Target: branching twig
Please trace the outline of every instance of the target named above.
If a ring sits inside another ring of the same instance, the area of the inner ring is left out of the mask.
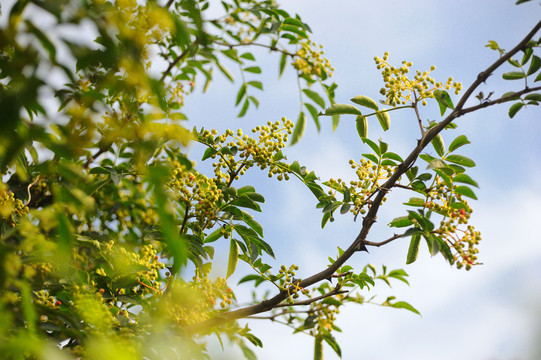
[[[541,28],[541,20],[534,27],[520,43],[478,75],[477,79],[466,91],[457,104],[454,110],[443,120],[427,131],[407,158],[400,164],[392,175],[380,188],[391,189],[399,179],[415,162],[423,149],[429,144],[431,140],[456,118],[475,110],[463,109],[464,105],[478,86],[484,82],[493,72],[524,47],[527,43]],[[378,210],[382,203],[386,192],[380,191],[376,196],[367,214],[364,218],[361,230],[350,246],[332,264],[321,271],[301,281],[297,286],[304,288],[308,287],[323,280],[328,279],[357,251],[366,251],[366,239],[371,227],[375,223]],[[276,307],[289,296],[287,290],[283,290],[271,298],[254,305],[228,312],[190,327],[188,331],[199,333],[233,320],[268,311]],[[535,91],[531,89],[525,89],[522,94]],[[498,103],[498,101],[488,103],[484,107]]]
[[[366,245],[378,247],[382,246],[404,236],[404,234],[396,234],[394,235],[388,239],[380,242],[376,242],[366,241],[368,240],[363,241],[363,244]]]
[[[308,305],[319,300],[332,296],[339,294],[346,293],[349,291],[345,290],[339,290],[337,287],[336,289],[332,291],[317,297],[301,301],[297,301],[292,303],[282,303],[275,306],[275,308],[282,307],[295,306]]]
[[[159,82],[163,82],[166,77],[172,70],[188,53],[192,48],[198,44],[198,40],[196,40],[171,62],[168,67],[163,74],[159,81]]]

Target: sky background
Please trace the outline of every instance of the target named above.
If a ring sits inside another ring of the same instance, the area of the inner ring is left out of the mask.
[[[354,255],[349,261],[359,272],[367,263],[405,269],[409,273],[410,286],[396,282],[390,290],[382,282],[370,293],[382,302],[388,294],[410,303],[421,312],[422,318],[407,311],[368,305],[346,307],[336,323],[344,332],[335,334],[341,346],[344,359],[460,359],[470,360],[539,359],[541,355],[538,345],[541,335],[541,238],[538,231],[541,220],[541,142],[541,111],[535,107],[524,108],[511,120],[507,115],[509,103],[467,115],[457,121],[459,129],[442,134],[447,145],[459,134],[466,134],[472,143],[458,152],[474,159],[478,165],[468,172],[482,187],[476,191],[479,201],[469,202],[474,211],[471,221],[482,234],[479,258],[483,264],[468,272],[450,267],[441,256],[431,258],[426,248],[422,248],[417,263],[405,265],[409,239],[398,240],[386,246]],[[536,1],[515,7],[512,0],[400,1],[339,1],[308,0],[281,2],[291,14],[299,13],[313,30],[313,40],[324,45],[326,55],[335,67],[334,81],[339,85],[335,100],[343,104],[359,93],[380,100],[381,76],[372,59],[389,50],[389,61],[398,65],[403,60],[413,61],[413,69],[424,70],[435,64],[434,78],[444,81],[451,75],[467,89],[481,71],[497,59],[497,53],[484,47],[489,40],[496,40],[504,49],[512,49],[540,19],[541,9]],[[255,215],[265,228],[265,238],[274,248],[277,261],[268,260],[272,264],[299,264],[298,277],[306,277],[326,266],[328,256],[336,256],[336,246],[347,248],[362,226],[347,214],[320,230],[321,215],[310,192],[297,181],[282,183],[267,180],[265,173],[246,177],[267,199],[262,214]],[[233,85],[219,78],[204,96],[188,97],[185,111],[192,124],[220,130],[242,128],[247,130],[267,121],[275,121],[284,116],[295,120],[299,110],[298,90],[292,71],[277,81],[278,57],[257,51],[264,73],[255,79],[264,81],[265,91],[258,96],[262,103],[258,112],[250,110],[244,119],[235,119],[239,109],[232,108],[239,85]],[[354,174],[348,166],[348,159],[358,160],[367,147],[358,138],[352,117],[343,116],[340,126],[332,133],[329,118],[321,118],[322,130],[319,135],[310,119],[301,143],[285,150],[289,161],[297,160],[323,179],[333,178],[353,179]],[[259,319],[248,323],[265,345],[257,351],[260,360],[313,358],[313,339],[301,334],[293,335],[290,328]],[[411,113],[392,112],[390,131],[383,133],[377,124],[370,123],[369,138],[381,138],[390,144],[390,151],[408,155],[419,136],[416,122]],[[370,241],[382,241],[393,234],[385,225],[390,219],[406,214],[401,204],[408,195],[397,192],[391,195],[369,237]],[[518,89],[522,83],[501,80],[501,72],[496,72],[480,90],[497,95],[512,89]],[[225,275],[228,244],[217,255],[222,264],[214,270],[217,275]],[[420,113],[423,119],[439,120],[438,107],[428,106]],[[249,303],[250,286],[240,286],[236,291],[239,303]],[[216,359],[239,358],[233,352],[222,353],[216,344]],[[325,359],[337,359],[331,348],[325,347]],[[239,278],[249,270],[239,266]],[[196,155],[200,150],[195,147],[190,150]]]

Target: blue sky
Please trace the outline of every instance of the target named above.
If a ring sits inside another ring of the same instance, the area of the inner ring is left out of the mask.
[[[422,312],[422,317],[403,311],[369,305],[348,307],[341,313],[337,323],[344,332],[337,335],[345,359],[489,359],[538,359],[541,350],[535,347],[541,338],[541,275],[541,235],[537,232],[541,218],[541,143],[541,113],[539,108],[529,107],[510,120],[507,116],[508,104],[473,113],[458,120],[459,129],[443,135],[447,145],[457,134],[466,134],[472,143],[460,152],[475,159],[477,166],[470,173],[482,187],[476,191],[479,200],[471,203],[474,210],[472,222],[483,234],[480,259],[484,264],[468,272],[452,268],[439,256],[432,258],[424,248],[415,264],[405,266],[408,241],[396,241],[379,249],[370,249],[370,254],[357,254],[350,261],[358,270],[368,263],[404,269],[410,274],[410,287],[398,283],[390,290],[382,284],[373,291],[383,301],[388,294],[409,302]],[[313,40],[324,45],[326,54],[336,69],[334,79],[338,83],[337,102],[347,103],[353,96],[363,94],[377,99],[381,83],[380,72],[374,67],[373,58],[389,50],[391,62],[412,61],[414,69],[424,70],[436,64],[435,78],[442,79],[452,76],[467,87],[498,55],[484,46],[490,40],[496,40],[505,49],[511,49],[539,20],[540,8],[536,1],[518,6],[509,0],[444,1],[305,1],[283,2],[287,11],[300,14],[313,30]],[[319,225],[321,216],[310,193],[297,182],[279,183],[266,180],[266,175],[250,177],[267,199],[263,214],[255,216],[264,226],[266,240],[273,245],[279,263],[300,265],[299,276],[307,276],[327,265],[327,256],[335,256],[337,246],[347,247],[361,227],[348,216],[342,216],[322,231]],[[238,110],[232,108],[237,87],[223,81],[213,84],[208,94],[188,99],[185,110],[193,123],[221,129],[249,128],[285,116],[294,120],[300,107],[293,72],[276,82],[278,59],[261,52],[260,57],[264,65],[265,92],[259,96],[262,102],[259,112],[250,111],[245,119],[233,120]],[[353,178],[347,163],[367,150],[357,137],[352,118],[344,117],[334,134],[325,118],[321,119],[324,129],[318,134],[310,122],[301,143],[285,150],[289,160],[298,160],[324,179],[331,177]],[[260,359],[312,358],[313,340],[305,335],[292,335],[291,329],[266,321],[251,321],[250,325],[263,340],[264,348],[256,351]],[[410,113],[393,114],[391,130],[385,134],[371,123],[369,136],[386,140],[395,152],[407,155],[418,137],[415,121]],[[378,242],[393,234],[384,224],[405,211],[399,206],[405,195],[396,193],[397,199],[386,206],[369,239]],[[499,72],[494,74],[480,90],[497,95],[521,85],[502,80]],[[439,119],[437,107],[422,108],[422,118]],[[248,286],[236,292],[241,303],[250,299]],[[338,358],[327,347],[325,359]],[[218,358],[236,358],[231,354],[217,353]]]

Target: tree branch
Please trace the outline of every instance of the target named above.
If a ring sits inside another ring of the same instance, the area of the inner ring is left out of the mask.
[[[276,305],[275,308],[281,307],[296,306],[304,305],[308,305],[319,300],[332,296],[339,294],[345,293],[349,292],[345,290],[339,290],[338,286],[337,288],[336,289],[332,291],[317,297],[291,303],[285,303]]]
[[[395,240],[404,236],[404,234],[396,234],[394,235],[388,239],[380,242],[373,242],[365,240],[364,243],[366,245],[378,247],[382,246]]]
[[[476,88],[488,78],[494,71],[525,46],[530,39],[541,29],[541,20],[534,27],[520,43],[478,75],[477,79],[473,83],[466,91],[457,104],[454,110],[443,120],[427,131],[406,159],[400,164],[392,175],[380,188],[385,189],[391,189],[405,172],[414,164],[421,152],[430,142],[433,138],[455,119],[474,110],[463,109],[464,105]],[[299,282],[297,286],[305,288],[316,283],[329,278],[357,251],[367,251],[366,245],[372,245],[366,239],[372,225],[376,222],[377,214],[385,196],[386,191],[379,191],[363,220],[362,228],[353,242],[336,261],[325,269]],[[191,332],[200,333],[208,331],[212,328],[237,319],[268,311],[276,307],[289,296],[287,290],[282,290],[272,298],[250,306],[225,313],[190,327],[186,330]]]

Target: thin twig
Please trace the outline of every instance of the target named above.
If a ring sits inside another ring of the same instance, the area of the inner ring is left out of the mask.
[[[30,190],[32,186],[33,186],[39,181],[40,177],[40,175],[38,175],[34,181],[28,185],[27,190],[28,199],[24,205],[24,206],[28,206],[28,205],[31,201],[31,194]]]
[[[395,235],[386,240],[380,242],[376,242],[366,241],[368,240],[363,241],[363,244],[371,246],[379,247],[386,244],[391,242],[395,240],[404,236],[404,234],[395,234]]]
[[[330,292],[317,297],[291,303],[282,303],[275,306],[275,308],[281,307],[298,306],[304,305],[308,305],[319,300],[332,296],[349,292],[346,290],[334,290]]]
[[[192,48],[192,47],[197,45],[198,41],[196,40],[189,46],[169,64],[168,68],[165,71],[159,81],[159,82],[163,82],[166,77],[172,70],[188,53]]]

